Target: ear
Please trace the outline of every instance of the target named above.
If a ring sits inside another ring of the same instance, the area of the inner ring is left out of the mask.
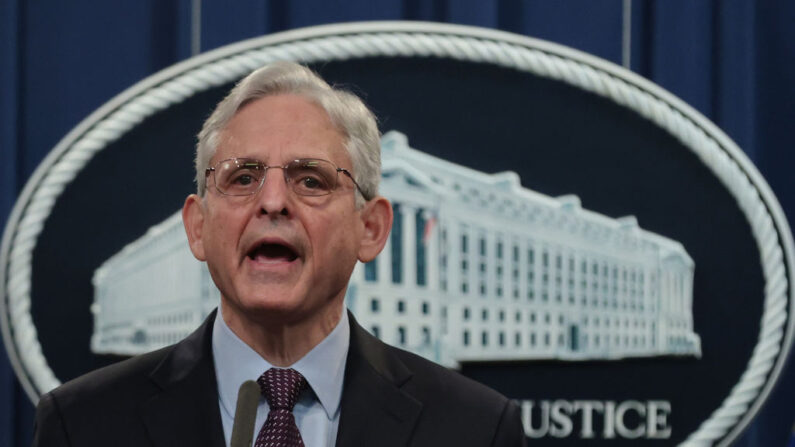
[[[203,227],[204,221],[205,205],[200,197],[195,194],[191,194],[186,200],[182,209],[182,219],[187,236],[190,248],[193,254],[198,260],[202,261],[206,260],[202,237],[203,235]]]
[[[364,230],[358,254],[358,260],[365,263],[372,261],[382,250],[386,242],[392,226],[393,216],[393,211],[390,202],[385,198],[379,196],[367,202],[361,212],[364,225]]]

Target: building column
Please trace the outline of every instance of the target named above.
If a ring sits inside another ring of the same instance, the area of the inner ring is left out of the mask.
[[[430,230],[428,239],[426,242],[426,277],[428,290],[433,291],[438,291],[440,281],[439,268],[441,262],[439,246],[440,242],[439,233],[440,235],[440,220],[439,216],[435,216],[428,214],[426,221],[426,226],[430,224],[433,225]],[[435,218],[435,222],[430,221]],[[448,264],[448,272],[450,270]]]
[[[509,302],[514,302],[518,299],[514,297],[514,289],[519,286],[515,282],[513,274],[514,269],[518,269],[519,260],[514,261],[514,246],[518,247],[518,241],[517,241],[511,237],[510,233],[506,232],[505,238],[503,242],[504,249],[503,258],[503,283],[504,295]]]
[[[693,304],[693,276],[692,271],[685,273],[685,280],[683,284],[683,292],[685,295],[685,307],[686,305],[685,314],[687,319],[688,327],[691,331],[694,329]]]
[[[401,211],[403,215],[403,236],[402,240],[403,248],[403,260],[402,258],[404,286],[412,288],[416,288],[417,284],[416,275],[416,246],[417,240],[416,215],[417,209],[404,202],[401,206]]]
[[[447,216],[442,216],[440,211],[439,222],[439,226],[444,223],[447,236],[447,251],[446,249],[447,261],[446,275],[447,283],[447,289],[449,296],[453,297],[461,295],[461,244],[461,238],[460,227],[457,219],[453,218],[447,218]]]
[[[519,258],[516,266],[519,271],[518,283],[519,293],[519,298],[518,302],[525,303],[520,308],[525,309],[528,301],[527,295],[528,287],[528,259],[527,261],[528,245],[527,240],[523,237],[518,239],[517,244],[519,248]],[[522,318],[527,318],[526,315]]]
[[[469,295],[476,297],[479,293],[479,265],[478,261],[479,257],[479,240],[477,232],[475,228],[469,225],[466,230],[468,237],[468,251],[467,255],[468,265],[468,269]]]
[[[499,263],[496,254],[498,239],[496,236],[494,228],[487,228],[483,238],[485,241],[485,255],[481,255],[480,236],[478,238],[477,248],[479,261],[477,267],[479,273],[480,271],[480,260],[485,261],[486,269],[485,276],[486,296],[491,304],[496,304],[495,301],[501,299],[496,293],[498,286],[498,278],[496,274],[496,268]],[[480,282],[478,285],[478,294],[480,294]]]
[[[660,344],[664,351],[669,353],[671,348],[668,338],[670,331],[670,326],[672,315],[673,299],[670,276],[671,276],[666,265],[661,271],[660,277],[661,279],[661,295],[660,305],[662,317],[660,323]]]

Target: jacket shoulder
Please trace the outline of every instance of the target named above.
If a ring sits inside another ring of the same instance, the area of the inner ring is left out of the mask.
[[[526,441],[521,422],[520,411],[517,404],[500,393],[455,371],[446,368],[419,356],[389,345],[383,344],[384,349],[392,356],[400,361],[412,373],[401,389],[423,404],[421,416],[413,440],[416,445],[502,446],[524,446]]]
[[[476,381],[464,376],[458,372],[447,368],[412,353],[387,345],[387,348],[403,362],[413,374],[407,386],[415,391],[421,396],[427,396],[426,400],[432,400],[436,402],[448,402],[462,408],[473,408],[477,411],[490,411],[500,413],[508,402],[509,399],[500,393]]]
[[[112,399],[117,402],[123,402],[133,400],[140,400],[142,391],[156,388],[149,375],[173,349],[173,345],[162,349],[127,359],[122,361],[87,373],[56,388],[49,393],[62,410],[76,405],[93,405],[101,401]]]
[[[157,393],[159,389],[149,376],[174,347],[170,347],[128,359],[90,372],[68,382],[41,396],[36,409],[35,429],[33,446],[99,445],[113,437],[112,433],[125,433],[132,444],[144,430],[131,430],[132,426],[136,424],[140,405],[148,400]]]

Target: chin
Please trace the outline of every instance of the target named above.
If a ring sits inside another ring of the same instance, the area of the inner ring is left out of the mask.
[[[299,300],[288,299],[272,297],[265,297],[246,303],[242,306],[242,310],[247,317],[266,322],[289,322],[306,318],[307,315],[311,315],[314,311],[305,308]],[[317,313],[317,309],[313,310]]]

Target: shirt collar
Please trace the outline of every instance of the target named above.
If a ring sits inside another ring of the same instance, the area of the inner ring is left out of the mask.
[[[346,362],[350,339],[350,329],[347,313],[344,308],[340,320],[332,332],[302,358],[290,367],[301,373],[305,377],[325,411],[328,418],[332,419],[339,409]],[[238,337],[224,322],[220,308],[215,319],[212,336],[212,346],[220,401],[223,408],[230,416],[234,415],[239,387],[245,380],[255,380],[265,371],[273,366]]]

